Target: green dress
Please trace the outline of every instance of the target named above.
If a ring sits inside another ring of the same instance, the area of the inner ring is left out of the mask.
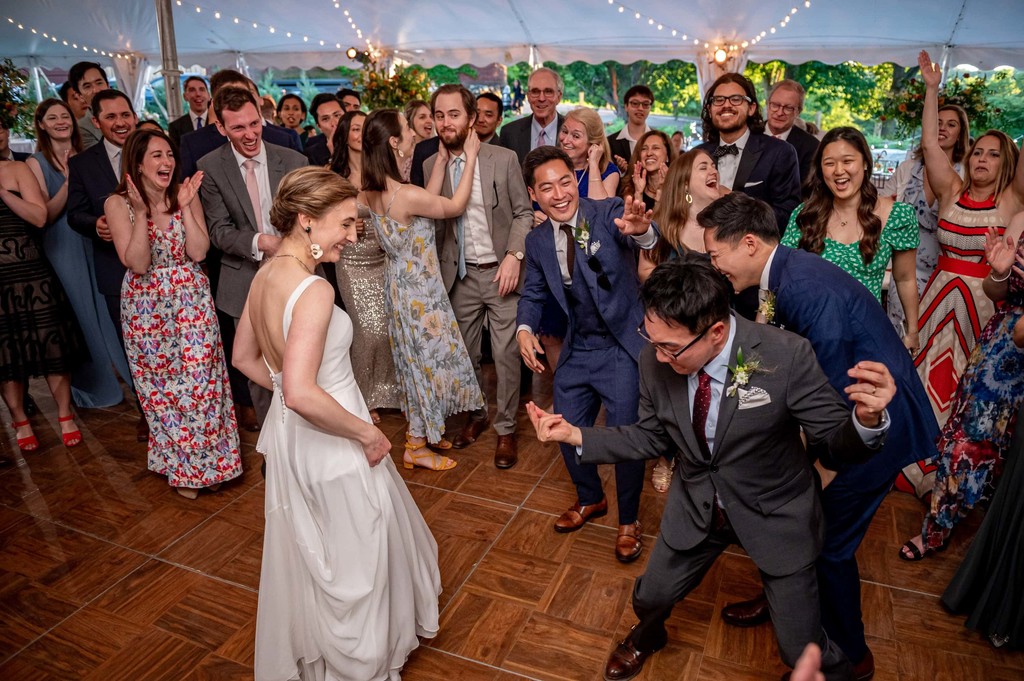
[[[882,229],[877,250],[870,264],[865,264],[859,249],[859,241],[849,244],[845,244],[826,238],[821,256],[839,267],[865,285],[876,298],[881,302],[881,288],[885,273],[894,251],[916,250],[919,244],[919,230],[915,210],[911,205],[899,202],[895,202],[887,220]],[[782,245],[798,249],[801,235],[800,229],[796,220],[804,205],[800,204],[793,212],[781,241]]]

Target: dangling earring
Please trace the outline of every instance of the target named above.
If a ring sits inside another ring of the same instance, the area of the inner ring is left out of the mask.
[[[689,192],[688,191],[688,187],[684,189],[685,193],[685,194],[684,198],[687,204],[692,204],[693,200],[693,199]]]
[[[320,245],[311,241],[311,227],[307,225],[305,229],[307,236],[310,240],[310,244],[309,248],[311,256],[316,260],[319,260],[323,255],[323,251]]]
[[[399,158],[404,158],[404,152],[399,148],[397,150]]]

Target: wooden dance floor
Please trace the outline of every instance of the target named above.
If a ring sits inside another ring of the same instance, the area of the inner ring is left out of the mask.
[[[70,451],[60,444],[55,409],[43,383],[36,380],[31,390],[44,412],[32,420],[42,445],[40,452],[22,457],[9,427],[2,445],[19,465],[0,470],[0,680],[251,680],[263,525],[264,488],[253,434],[243,434],[246,473],[216,494],[203,493],[193,502],[178,496],[160,476],[146,472],[146,446],[134,440],[135,411],[129,406],[79,412],[85,443]],[[575,498],[556,448],[537,443],[524,413],[520,421],[520,464],[510,471],[497,471],[491,462],[496,435],[490,430],[474,447],[455,453],[460,465],[450,472],[402,471],[438,542],[443,586],[440,634],[413,654],[403,673],[404,681],[600,680],[606,656],[635,620],[629,603],[633,580],[643,569],[648,550],[636,564],[620,565],[613,556],[616,512],[570,535],[555,534],[551,523]],[[920,524],[923,506],[909,496],[893,493],[882,506],[859,553],[868,641],[877,663],[876,680],[1018,681],[1024,677],[1024,654],[998,650],[944,611],[938,598],[962,558],[979,518],[973,514],[947,551],[915,564],[897,560],[897,548]],[[779,662],[771,626],[738,630],[724,625],[717,614],[725,603],[754,596],[759,587],[757,570],[738,547],[722,556],[697,591],[677,607],[670,621],[670,645],[649,661],[640,680],[777,681],[786,668]],[[665,501],[647,485],[640,508],[649,549]],[[390,413],[381,424],[393,443],[392,456],[400,466],[404,421]],[[549,404],[550,382],[537,378],[534,388],[540,404]]]

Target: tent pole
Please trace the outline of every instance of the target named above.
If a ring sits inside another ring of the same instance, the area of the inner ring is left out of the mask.
[[[182,113],[183,103],[180,82],[181,70],[179,69],[174,28],[172,5],[171,0],[155,0],[157,14],[159,39],[161,48],[162,66],[161,72],[164,80],[165,92],[169,121],[180,117]]]

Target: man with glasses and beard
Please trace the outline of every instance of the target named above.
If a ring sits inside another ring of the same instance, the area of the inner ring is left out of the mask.
[[[718,167],[721,185],[767,202],[773,209],[780,235],[785,229],[792,211],[800,203],[800,173],[797,152],[791,145],[765,134],[765,124],[753,84],[744,76],[734,73],[725,73],[708,90],[702,111],[703,131],[705,143],[699,146],[714,158]]]
[[[523,361],[534,373],[545,371],[538,355],[545,353],[536,335],[545,303],[551,294],[568,318],[568,329],[553,380],[554,409],[570,422],[593,426],[601,405],[605,406],[607,426],[634,424],[637,418],[639,373],[637,363],[644,340],[635,332],[644,317],[638,297],[639,283],[636,266],[637,248],[652,249],[658,239],[642,201],[615,198],[600,200],[580,199],[572,162],[564,151],[548,145],[529,152],[522,168],[529,194],[548,218],[526,236],[526,277],[518,308],[516,336]],[[642,553],[641,528],[637,518],[645,468],[643,460],[616,462],[615,469],[619,519],[615,555],[620,562],[634,561]],[[577,491],[577,501],[554,522],[554,531],[564,533],[579,530],[590,519],[606,515],[608,506],[596,464],[579,464],[574,448],[563,444],[560,452]]]
[[[482,144],[473,173],[473,184],[468,205],[462,216],[437,222],[440,233],[437,240],[441,274],[481,388],[485,385],[481,375],[481,340],[485,318],[488,326],[497,379],[496,412],[493,426],[498,435],[494,458],[495,466],[501,469],[511,468],[518,462],[515,431],[520,391],[520,366],[515,338],[515,324],[526,236],[533,224],[533,213],[516,155],[512,152],[496,145]],[[476,101],[469,90],[459,84],[448,84],[436,89],[430,101],[435,126],[441,146],[439,152],[425,160],[423,174],[429,179],[433,172],[446,172],[441,189],[443,196],[451,197],[465,167],[464,144],[477,116]],[[474,443],[490,423],[485,407],[471,414],[463,429],[452,441],[458,450]]]

